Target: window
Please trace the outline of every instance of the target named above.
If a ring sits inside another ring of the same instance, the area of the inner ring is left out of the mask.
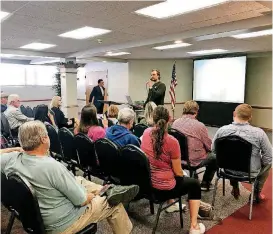
[[[31,65],[26,65],[4,64],[0,64],[0,74],[1,80],[0,84],[4,86],[12,85],[16,86],[17,85],[30,85],[47,86],[51,86],[54,82],[54,76],[58,69],[54,66]]]

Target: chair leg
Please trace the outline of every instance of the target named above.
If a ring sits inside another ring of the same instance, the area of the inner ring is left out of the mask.
[[[153,216],[154,212],[154,204],[151,200],[149,201],[150,205],[150,211]]]
[[[223,196],[225,196],[225,178],[223,176]]]
[[[179,199],[179,205],[180,219],[181,228],[183,228],[183,217],[182,210],[183,212],[182,207],[182,200],[180,196]]]
[[[6,234],[10,234],[12,229],[13,223],[14,225],[15,216],[15,212],[13,211],[12,210],[11,214],[7,228],[6,233]]]
[[[159,219],[163,204],[164,204],[164,202],[160,204],[157,212],[156,219],[153,229],[152,234],[155,234],[157,227]]]
[[[212,206],[214,206],[216,195],[217,188],[218,184],[220,178],[217,177],[215,181],[215,185],[213,195]]]
[[[252,218],[252,209],[253,205],[254,193],[254,184],[253,182],[252,187],[251,196],[250,205],[249,220],[253,219]]]

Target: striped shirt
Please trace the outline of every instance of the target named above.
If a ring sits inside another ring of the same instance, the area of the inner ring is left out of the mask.
[[[151,136],[151,132],[154,128],[149,128],[144,131],[142,138],[141,148],[149,159],[151,172],[151,178],[153,187],[159,190],[170,190],[174,188],[176,184],[175,176],[172,167],[172,160],[177,159],[181,157],[180,151],[180,147],[178,142],[175,138],[170,135],[166,133],[164,137],[163,144],[163,151],[159,158],[160,159],[156,159],[154,154],[152,140]]]
[[[13,106],[9,105],[7,109],[4,113],[7,118],[8,121],[11,129],[15,129],[21,126],[23,123],[34,120],[34,118],[30,118],[26,116],[17,108]]]
[[[188,150],[189,158],[191,166],[198,166],[203,160],[207,158],[207,154],[211,151],[211,144],[212,142],[208,135],[208,131],[204,124],[200,122],[192,115],[183,115],[182,117],[174,121],[172,128],[177,130],[182,133],[187,137],[188,145]]]
[[[262,129],[252,126],[248,123],[239,123],[233,122],[232,124],[221,127],[216,133],[213,140],[212,147],[213,152],[215,151],[214,144],[215,140],[222,137],[227,136],[238,136],[251,143],[252,145],[251,168],[251,172],[253,176],[256,176],[259,172],[262,166],[269,165],[267,164],[272,164],[272,146],[266,134]]]

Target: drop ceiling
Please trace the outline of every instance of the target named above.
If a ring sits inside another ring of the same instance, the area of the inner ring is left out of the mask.
[[[220,33],[239,30],[246,30],[258,27],[272,28],[272,3],[261,1],[232,1],[212,7],[166,19],[154,19],[135,14],[135,10],[155,4],[162,1],[61,1],[1,1],[1,10],[9,12],[13,14],[1,23],[1,45],[2,53],[9,51],[14,53],[46,56],[47,54],[54,57],[74,57],[81,58],[104,57],[106,51],[126,51],[132,54],[116,57],[122,59],[187,58],[191,56],[188,51],[218,48],[227,49],[231,53],[242,53],[272,51],[272,36],[240,40],[228,37],[216,37]],[[88,26],[113,30],[109,34],[83,40],[78,40],[58,37],[59,34],[85,26]],[[152,47],[171,43],[175,40],[192,41],[193,45],[189,47],[162,51],[155,51]],[[39,42],[58,45],[41,52],[35,52],[19,49],[19,47],[34,42]],[[198,37],[212,34],[217,35],[209,40],[197,40]]]

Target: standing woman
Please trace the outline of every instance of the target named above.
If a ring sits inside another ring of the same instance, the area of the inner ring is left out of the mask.
[[[74,125],[74,121],[70,119],[66,118],[64,114],[60,108],[62,104],[62,100],[60,96],[54,96],[50,104],[50,109],[54,112],[56,123],[59,129],[63,127],[70,128],[72,128]]]
[[[149,159],[151,174],[152,184],[155,193],[159,196],[174,198],[188,194],[191,224],[190,227],[190,234],[201,234],[205,232],[205,226],[201,223],[197,223],[197,218],[200,204],[201,194],[201,189],[199,181],[193,178],[185,177],[181,166],[181,156],[179,143],[173,136],[169,135],[167,131],[169,118],[169,112],[164,106],[157,106],[154,111],[153,118],[155,126],[145,130],[142,139],[141,148]],[[179,211],[179,207],[176,202],[175,204],[166,209],[167,212]],[[174,200],[168,200],[169,205],[174,202]]]

